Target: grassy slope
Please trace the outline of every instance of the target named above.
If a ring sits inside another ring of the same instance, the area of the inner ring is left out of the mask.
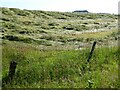
[[[90,13],[86,14],[80,13],[60,12],[55,12],[41,11],[37,11],[23,10],[11,8],[2,8],[2,17],[1,17],[3,28],[2,32],[3,36],[2,38],[6,40],[15,41],[20,41],[26,43],[31,43],[36,44],[40,46],[42,45],[46,47],[48,46],[51,47],[59,46],[60,47],[69,47],[70,49],[74,47],[74,48],[78,47],[81,43],[85,43],[87,42],[89,43],[94,40],[98,40],[103,42],[102,44],[104,43],[111,38],[112,40],[116,40],[114,39],[118,33],[117,32],[117,16],[108,14],[96,14]],[[105,31],[99,32],[92,32],[94,30],[95,30],[99,31],[103,29]],[[86,31],[90,31],[90,32],[84,32]]]
[[[110,47],[112,48],[104,47],[100,47],[96,49],[89,65],[84,64],[87,60],[90,48],[81,51],[77,50],[72,50],[75,49],[82,43],[84,44],[89,43],[94,40],[98,41],[97,47],[100,43],[100,45],[104,45],[107,40],[107,45],[109,45],[109,39],[111,43],[112,42],[117,41],[117,25],[116,27],[117,20],[117,16],[113,15],[105,14],[94,14],[90,13],[86,14],[75,13],[65,12],[64,13],[56,12],[40,11],[22,10],[10,8],[2,8],[2,17],[1,17],[3,29],[1,33],[2,33],[3,45],[3,56],[2,60],[3,66],[3,83],[4,87],[35,87],[33,88],[39,87],[56,88],[65,87],[63,88],[77,87],[82,88],[89,87],[90,82],[93,82],[92,87],[101,87],[105,88],[114,87],[119,87],[118,78],[118,57],[117,59],[118,54],[117,47]],[[12,84],[5,84],[4,82],[8,73],[9,63],[12,60],[17,60],[18,64],[15,79]],[[98,31],[103,29],[105,31],[95,32],[88,32],[95,29]],[[51,51],[47,49],[53,50]]]

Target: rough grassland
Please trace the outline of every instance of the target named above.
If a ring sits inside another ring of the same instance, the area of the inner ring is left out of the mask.
[[[111,14],[106,14],[86,13],[64,12],[51,12],[47,11],[27,10],[22,10],[14,8],[0,8],[0,11],[2,11],[2,17],[0,17],[0,22],[2,22],[2,29],[0,32],[2,42],[1,47],[2,45],[2,87],[6,88],[10,87],[19,88],[120,88],[120,84],[118,78],[118,58],[119,54],[117,44],[118,46],[118,41],[119,33],[117,30],[117,15]],[[7,75],[8,77],[9,65],[10,61],[17,61],[17,67],[14,79],[11,83],[6,83]],[[96,47],[92,57],[90,63],[86,64],[90,51],[93,41],[97,41]]]
[[[38,45],[41,49],[45,47],[45,48],[48,47],[52,48],[56,47],[60,48],[63,47],[67,47],[67,49],[70,49],[75,48],[82,44],[86,44],[86,42],[89,46],[91,42],[95,40],[97,40],[101,43],[99,45],[103,44],[102,45],[106,44],[106,40],[107,41],[113,40],[113,42],[116,42],[119,33],[117,31],[117,15],[107,14],[86,13],[63,12],[50,12],[46,11],[26,10],[22,10],[14,8],[1,8],[2,12],[2,17],[0,17],[0,19],[2,23],[2,28],[3,26],[2,32],[0,32],[2,35],[2,39],[12,41],[18,41],[22,43],[27,43],[31,44]]]
[[[12,44],[10,45],[4,45],[3,48],[3,75],[3,82],[4,82],[7,76],[8,71],[9,67],[9,62],[14,59],[18,63],[15,77],[12,83],[11,84],[7,84],[3,83],[4,88],[5,87],[9,87],[26,88],[24,87],[33,88],[91,88],[117,88],[119,87],[118,76],[118,51],[116,47],[108,48],[103,48],[103,47],[95,49],[95,51],[91,60],[89,64],[85,64],[89,54],[89,49],[86,49],[81,51],[77,50],[73,50],[67,51],[68,50],[62,51],[64,50],[58,51],[40,51],[35,49],[35,48],[26,46],[18,45],[16,46]],[[92,86],[88,85],[92,82]]]

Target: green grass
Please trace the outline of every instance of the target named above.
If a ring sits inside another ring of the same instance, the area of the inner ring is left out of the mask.
[[[97,39],[97,40],[107,38],[108,41],[112,36],[113,39],[114,37],[115,36],[110,34],[114,32],[116,36],[117,28],[116,30],[117,20],[117,15],[109,14],[103,14],[87,13],[83,13],[65,12],[53,12],[47,11],[29,10],[22,10],[14,8],[1,8],[2,12],[2,17],[0,17],[0,19],[2,22],[3,29],[2,30],[2,34],[3,39],[6,39],[6,36],[8,36],[12,35],[12,37],[18,38],[18,41],[21,41],[25,43],[32,43],[40,45],[51,46],[55,47],[56,46],[61,45],[61,43],[66,46],[71,45],[71,47],[75,47],[75,43],[74,45],[73,42],[78,44],[79,45],[78,41],[84,42],[85,41],[89,42],[94,40]],[[102,29],[106,30],[108,31],[100,32],[90,32],[92,33],[85,32],[84,34],[84,31],[94,30],[95,29],[97,30]],[[16,41],[16,39],[14,39],[10,41]],[[45,43],[41,43],[42,40]],[[54,44],[50,43],[53,42],[54,42]],[[109,38],[106,36],[110,36]],[[106,42],[101,42],[104,43]]]
[[[95,51],[91,60],[89,64],[85,64],[87,60],[89,53],[90,49],[86,49],[81,51],[77,50],[64,50],[58,51],[54,50],[50,51],[40,51],[30,46],[8,44],[4,44],[3,47],[3,54],[2,65],[3,71],[2,69],[3,79],[3,85],[4,87],[29,88],[88,88],[86,87],[91,88],[89,87],[96,88],[116,88],[120,87],[118,81],[118,57],[117,59],[118,54],[117,47],[107,48],[103,47],[95,49]],[[15,76],[14,79],[11,84],[5,84],[4,81],[7,77],[9,66],[10,61],[11,61],[14,60],[18,63]],[[93,82],[92,86],[89,86],[90,82]]]
[[[115,46],[117,42],[119,34],[117,31],[117,15],[109,14],[82,13],[66,12],[52,12],[48,11],[28,10],[22,10],[14,8],[1,8],[2,12],[2,17],[0,17],[0,21],[2,22],[2,31],[0,32],[2,40],[2,78],[3,82],[2,83],[4,88],[12,87],[17,88],[120,88],[120,84],[118,81],[118,48]],[[9,65],[11,61],[17,61],[17,66],[16,73],[14,79],[11,83],[5,83],[8,75],[9,69]],[[96,40],[97,42],[97,46],[89,63],[90,64],[86,64],[90,51],[90,47],[92,46],[92,42]],[[76,50],[80,45],[83,50]],[[92,30],[96,30],[99,32],[92,32]],[[111,47],[107,47],[110,45]],[[112,43],[115,42],[115,44]]]

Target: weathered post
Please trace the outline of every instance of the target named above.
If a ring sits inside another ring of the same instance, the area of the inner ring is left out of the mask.
[[[15,74],[15,71],[17,63],[15,61],[11,61],[10,64],[9,71],[8,78],[7,82],[11,82]]]
[[[88,58],[87,62],[89,62],[92,56],[94,49],[95,49],[96,41],[94,41],[91,51]]]

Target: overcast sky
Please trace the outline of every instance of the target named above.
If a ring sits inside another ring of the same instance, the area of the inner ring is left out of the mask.
[[[118,1],[120,0],[0,0],[0,6],[3,7],[10,7],[23,9],[36,10],[54,11],[60,11],[64,12],[68,11],[71,12],[75,10],[88,10],[89,12],[98,13],[113,13],[117,14],[118,12]]]

